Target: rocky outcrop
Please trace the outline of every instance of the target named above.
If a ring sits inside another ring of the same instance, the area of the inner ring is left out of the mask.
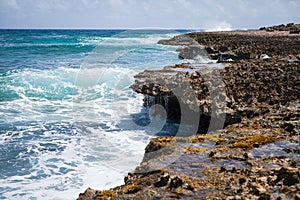
[[[123,185],[107,190],[96,190],[89,188],[79,195],[78,200],[111,199],[117,200],[126,199],[300,199],[300,100],[300,64],[299,35],[292,33],[299,25],[289,24],[284,26],[273,27],[273,31],[263,27],[260,31],[244,31],[201,33],[189,33],[189,37],[183,36],[178,36],[170,40],[159,42],[166,44],[186,46],[190,49],[181,50],[183,57],[202,54],[204,48],[211,56],[226,53],[237,61],[223,63],[225,68],[213,68],[205,66],[184,64],[166,67],[161,70],[147,70],[135,76],[136,81],[131,87],[134,91],[145,95],[144,104],[148,108],[157,104],[164,108],[170,121],[176,121],[182,124],[189,124],[188,134],[175,134],[176,137],[165,136],[152,139],[146,148],[143,160],[139,166],[125,177]],[[267,53],[272,58],[264,59],[255,59],[262,53]],[[190,131],[193,126],[198,127],[196,132]],[[193,49],[198,42],[202,45],[197,49]],[[208,134],[195,134],[208,132]]]
[[[265,30],[269,32],[278,31],[287,31],[291,34],[299,34],[300,32],[300,26],[299,24],[289,23],[287,25],[283,24],[275,26],[269,27],[262,27],[258,30]]]
[[[186,48],[180,48],[179,52],[180,57],[190,59],[194,58],[198,55],[206,55],[201,51],[205,50],[210,55],[211,59],[223,61],[225,59],[230,59],[235,60],[259,58],[261,54],[267,54],[273,57],[299,54],[300,50],[300,36],[299,32],[300,28],[300,24],[291,24],[284,26],[278,26],[263,28],[260,30],[240,31],[220,32],[204,32],[192,33],[176,36],[174,38],[167,40],[160,40],[158,44],[186,46]],[[221,58],[225,54],[227,58]],[[198,47],[198,52],[196,51],[196,47]]]
[[[195,124],[201,128],[198,130],[202,133],[207,132],[207,123],[200,124],[201,119],[216,120],[221,123],[220,120],[224,119],[224,126],[241,121],[243,117],[251,117],[263,115],[279,105],[283,105],[300,98],[300,67],[299,63],[273,59],[267,60],[254,60],[229,63],[222,69],[185,65],[177,65],[173,67],[165,67],[164,70],[147,70],[135,76],[136,81],[131,87],[135,92],[145,94],[145,105],[149,107],[154,104],[160,104],[166,109],[169,119],[179,121],[185,118],[196,118],[200,120]],[[195,120],[190,123],[195,123]]]

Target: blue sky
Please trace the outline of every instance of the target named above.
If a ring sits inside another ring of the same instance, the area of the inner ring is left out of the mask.
[[[300,0],[146,0],[44,0],[0,0],[0,28],[98,28],[174,28],[197,29],[216,30],[220,29],[225,30],[234,29],[253,28],[291,22],[300,23]]]

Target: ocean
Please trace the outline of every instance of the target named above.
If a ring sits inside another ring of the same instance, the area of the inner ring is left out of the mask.
[[[150,123],[147,111],[143,106],[143,96],[132,92],[129,87],[134,81],[134,75],[146,69],[159,69],[164,66],[181,63],[176,52],[176,47],[158,45],[157,40],[169,38],[179,34],[189,32],[188,30],[56,30],[4,30],[0,31],[0,199],[76,199],[79,193],[90,187],[97,189],[106,189],[123,184],[123,178],[141,162],[145,148],[151,138],[155,136],[159,130],[146,126]]]

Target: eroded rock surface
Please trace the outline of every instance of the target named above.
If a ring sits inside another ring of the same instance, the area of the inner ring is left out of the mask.
[[[165,67],[161,70],[147,70],[135,76],[136,80],[131,87],[135,92],[145,94],[144,105],[149,107],[155,104],[162,105],[167,112],[168,118],[183,123],[191,123],[200,128],[197,133],[210,132],[206,134],[194,134],[188,137],[177,136],[173,137],[166,136],[152,139],[146,148],[143,160],[139,166],[125,177],[123,185],[107,190],[96,190],[89,188],[78,196],[78,200],[115,199],[222,199],[300,199],[300,79],[300,57],[298,25],[289,24],[265,28],[258,31],[244,31],[201,33],[190,33],[189,37],[179,36],[162,43],[167,44],[188,46],[195,45],[199,42],[211,56],[219,56],[220,52],[226,52],[240,61],[225,63],[224,69],[201,66],[194,66],[185,64]],[[262,60],[257,57],[262,53],[270,54],[271,58]],[[218,130],[211,130],[206,126],[213,123]]]
[[[212,117],[212,119],[220,119],[224,118],[224,125],[232,124],[240,121],[242,117],[249,117],[263,115],[273,109],[276,110],[277,105],[283,105],[300,98],[300,64],[296,62],[290,62],[274,59],[267,60],[253,60],[227,63],[224,69],[201,67],[197,67],[183,64],[172,67],[167,67],[163,70],[147,70],[135,76],[136,82],[130,87],[135,91],[146,95],[145,104],[149,106],[152,104],[160,104],[166,108],[169,118],[180,120],[182,109],[189,113],[186,117],[191,118],[195,115]],[[199,131],[206,132],[205,127],[200,127]]]
[[[179,48],[179,57],[184,58],[191,59],[197,56],[196,46],[198,45],[198,49],[205,49],[212,59],[220,59],[222,54],[226,53],[226,59],[240,60],[241,59],[252,59],[259,58],[261,54],[267,54],[273,57],[299,54],[300,48],[300,24],[291,24],[289,25],[278,26],[263,28],[260,30],[243,31],[217,32],[199,32],[176,36],[174,38],[167,40],[160,40],[158,44],[182,46],[186,46],[186,48]]]
[[[294,104],[300,104],[298,100],[287,106],[280,106],[278,113],[267,113],[264,118],[256,117],[249,119],[244,119],[241,123],[230,125],[224,129],[204,135],[196,135],[189,137],[162,137],[153,139],[146,148],[144,159],[134,172],[128,174],[124,180],[124,185],[114,188],[108,191],[102,191],[87,189],[78,199],[295,199],[299,198],[300,185],[299,124],[299,107],[295,113],[298,117],[294,119],[290,118],[287,123],[297,120],[295,133],[288,132],[276,124],[282,120],[278,118],[286,116],[284,111]],[[286,151],[287,148],[294,151]]]

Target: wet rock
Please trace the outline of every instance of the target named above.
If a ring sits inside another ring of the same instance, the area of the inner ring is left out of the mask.
[[[156,139],[152,139],[154,147],[150,153],[155,153],[167,148],[177,152],[177,158],[170,163],[165,165],[159,165],[160,169],[152,170],[151,165],[155,162],[159,162],[163,163],[169,159],[173,159],[174,154],[165,154],[162,160],[155,159],[161,155],[159,153],[151,159],[144,159],[140,166],[126,177],[124,185],[109,190],[111,193],[89,189],[85,193],[81,194],[78,199],[93,199],[96,197],[103,197],[108,194],[107,199],[153,199],[157,198],[206,199],[213,199],[217,198],[224,199],[275,199],[279,198],[286,199],[296,199],[300,189],[299,176],[300,165],[291,158],[282,157],[271,149],[268,151],[273,152],[263,157],[259,157],[245,156],[245,150],[241,148],[227,148],[232,144],[237,141],[236,137],[243,138],[251,138],[256,135],[260,136],[263,135],[267,138],[278,137],[277,139],[286,140],[291,136],[286,132],[277,132],[271,129],[264,128],[257,123],[255,119],[247,119],[238,124],[234,124],[227,127],[223,130],[212,132],[207,135],[198,135],[187,138],[180,138],[164,137],[160,140]],[[262,143],[257,149],[267,152]],[[205,147],[208,150],[200,151],[197,150]],[[187,148],[193,153],[187,152]],[[213,155],[208,155],[213,151]]]

